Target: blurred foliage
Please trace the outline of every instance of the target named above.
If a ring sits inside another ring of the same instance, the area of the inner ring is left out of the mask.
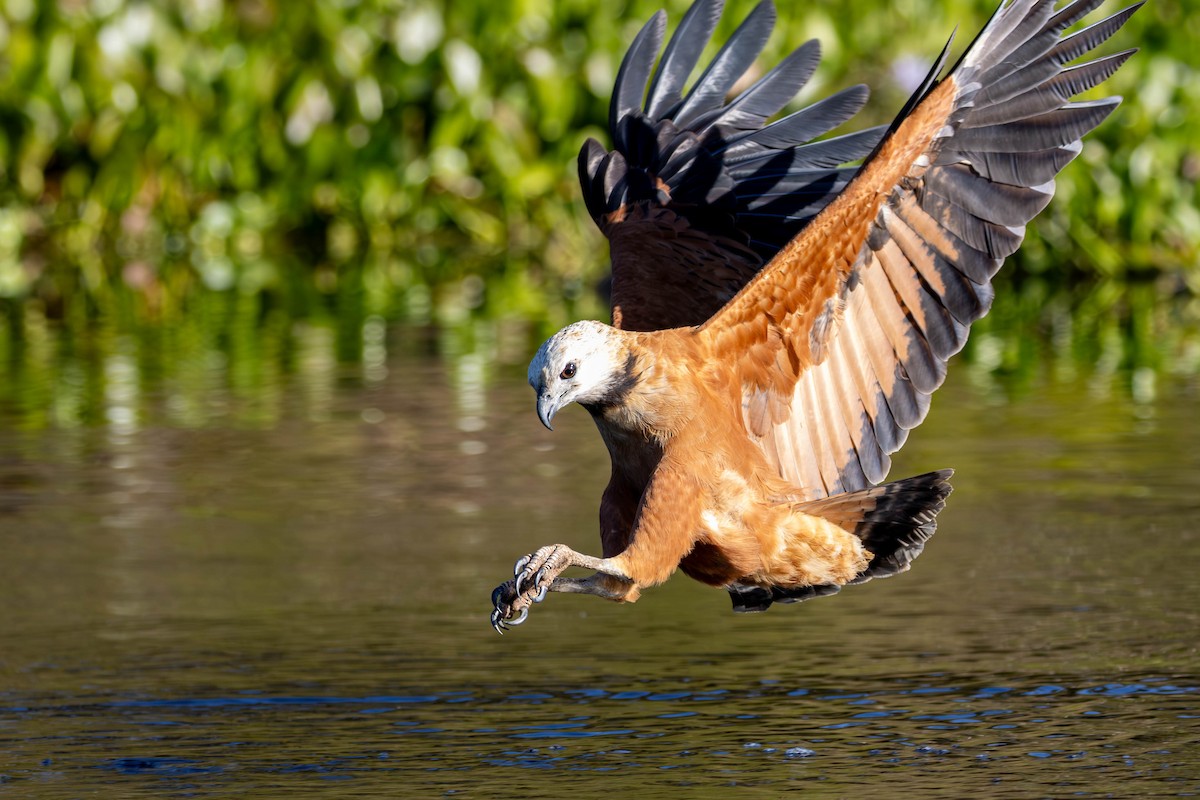
[[[580,202],[573,158],[586,135],[605,135],[608,96],[621,55],[641,23],[665,3],[674,26],[687,0],[504,0],[437,3],[426,0],[159,0],[0,0],[0,351],[34,348],[42,326],[64,331],[65,340],[84,350],[98,330],[133,331],[162,343],[204,324],[220,348],[247,341],[300,319],[333,319],[335,352],[351,362],[362,358],[365,324],[379,317],[467,330],[475,319],[529,319],[540,332],[580,315],[605,315],[591,288],[605,269],[606,247]],[[1181,0],[1153,0],[1101,52],[1143,48],[1099,93],[1123,93],[1127,102],[1093,136],[1059,182],[1058,197],[1036,222],[1020,256],[1003,274],[1000,294],[1020,293],[1016,305],[996,304],[1011,323],[1056,330],[1065,312],[1081,341],[1096,341],[1116,325],[1125,365],[1193,363],[1189,341],[1165,336],[1163,327],[1198,318],[1200,227],[1196,182],[1200,172],[1200,82],[1191,43],[1200,37],[1200,16],[1185,13]],[[902,104],[914,65],[928,63],[949,30],[975,31],[993,10],[990,0],[825,0],[785,9],[761,63],[770,65],[809,37],[821,38],[826,59],[801,101],[862,81],[877,90],[857,126],[884,121]],[[721,42],[752,6],[733,0],[717,34]]]

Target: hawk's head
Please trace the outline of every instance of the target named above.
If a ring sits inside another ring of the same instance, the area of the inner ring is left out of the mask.
[[[634,372],[635,360],[621,331],[611,326],[595,321],[581,321],[568,326],[543,343],[531,362],[528,373],[528,381],[537,394],[537,409],[540,420],[549,429],[554,415],[566,405],[574,401],[591,408],[619,403],[636,379]]]

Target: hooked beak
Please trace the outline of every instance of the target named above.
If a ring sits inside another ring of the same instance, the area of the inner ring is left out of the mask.
[[[544,392],[538,394],[537,405],[537,410],[538,416],[543,425],[549,430],[553,430],[551,422],[560,407],[553,396],[548,392]]]

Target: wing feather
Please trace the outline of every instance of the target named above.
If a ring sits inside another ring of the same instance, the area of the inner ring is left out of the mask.
[[[863,397],[874,397],[877,393],[877,386],[869,392],[858,391],[856,383],[862,379],[861,370],[858,364],[841,357],[830,369],[831,381],[826,384],[842,415],[843,422],[852,435],[856,457],[847,464],[847,483],[851,485],[862,482],[873,483],[880,481],[886,476],[891,459],[883,453],[876,437],[872,417],[864,403]],[[844,341],[855,334],[847,332],[839,340],[838,347],[844,347]],[[855,473],[856,467],[862,478]]]
[[[990,280],[1003,264],[1003,259],[990,256],[985,250],[972,247],[931,215],[918,201],[916,197],[904,197],[892,209],[919,235],[924,242],[976,284],[983,287],[990,287]]]
[[[755,129],[781,110],[809,81],[820,61],[820,49],[818,40],[809,40],[786,57],[777,67],[766,74],[721,111],[718,119],[720,125],[740,130]]]
[[[722,10],[723,0],[699,0],[688,9],[667,46],[648,92],[646,114],[652,118],[664,118],[682,99],[683,87],[699,60],[704,48],[711,39]]]
[[[654,14],[638,33],[622,61],[615,83],[610,105],[609,126],[614,133],[619,132],[619,120],[640,109],[646,84],[665,30],[666,12],[661,10]],[[623,151],[625,142],[618,141],[618,149]]]
[[[934,192],[922,191],[920,198],[921,206],[948,232],[956,236],[969,247],[986,254],[992,259],[1003,259],[1017,250],[1025,236],[1023,226],[1011,226],[996,224],[976,216],[962,206]]]
[[[874,454],[867,452],[865,447],[860,448],[860,457],[863,461],[864,469],[873,482],[881,481],[890,467],[889,454],[899,449],[905,441],[907,429],[900,427],[892,414],[884,381],[880,381],[870,356],[871,348],[862,340],[865,324],[843,324],[835,346],[839,350],[834,356],[845,368],[853,381],[852,385],[841,384],[847,398],[857,399],[864,412],[862,425],[869,430],[880,451]],[[853,320],[859,317],[850,306],[847,319]],[[815,372],[803,375],[801,380],[811,380]]]
[[[956,145],[961,149],[972,152],[1018,152],[1022,150],[1045,149],[1064,146],[1074,141],[1103,121],[1120,102],[1120,98],[1106,98],[1102,100],[1068,104],[1052,112],[1004,124],[962,129],[956,136]]]
[[[890,272],[899,272],[900,264],[888,267],[887,249],[883,248],[873,254],[871,261],[867,262],[863,283],[867,287],[872,307],[882,329],[890,344],[892,352],[906,378],[912,382],[918,397],[932,393],[941,383],[944,376],[944,365],[940,365],[921,329],[918,310],[911,307],[904,301],[904,292],[895,285],[899,283],[907,288],[912,284],[909,277],[899,274],[894,280]]]
[[[1030,187],[996,183],[983,177],[966,164],[958,163],[933,171],[925,179],[925,190],[935,194],[948,204],[954,204],[977,218],[1002,226],[1022,226],[1045,207],[1053,197],[1053,181]]]
[[[698,325],[711,316],[847,185],[856,168],[843,166],[867,156],[883,136],[882,128],[826,140],[801,150],[808,141],[843,124],[860,109],[866,97],[865,87],[852,87],[773,122],[769,122],[813,76],[821,51],[815,39],[800,46],[740,95],[727,102],[726,97],[762,51],[775,22],[773,4],[761,1],[684,92],[712,35],[724,4],[718,0],[695,0],[668,41],[657,69],[652,69],[666,30],[666,16],[659,11],[642,27],[623,60],[616,79],[609,114],[609,127],[615,150],[610,154],[594,139],[585,143],[578,160],[579,175],[588,211],[610,242],[612,271],[609,289],[614,325],[634,331]]]
[[[838,433],[833,421],[828,415],[829,410],[823,406],[820,387],[810,382],[803,382],[802,387],[804,397],[796,397],[798,410],[806,415],[806,425],[813,433],[818,442],[816,466],[820,481],[817,485],[822,487],[825,495],[842,492],[841,484],[838,478],[838,465],[839,459],[836,452]]]
[[[967,153],[947,148],[939,154],[936,164],[942,165],[969,161],[981,176],[997,183],[1030,186],[1040,185],[1053,179],[1081,150],[1080,142],[1075,142],[1067,146],[1043,151],[1016,153]]]
[[[819,419],[825,421],[831,434],[832,460],[827,466],[823,466],[823,474],[827,486],[834,480],[839,491],[845,491],[845,484],[865,483],[866,477],[859,451],[861,420],[851,418],[845,398],[838,392],[839,370],[830,370],[830,379],[814,384],[814,389],[818,394],[821,408]]]
[[[883,297],[882,293],[864,287],[871,285],[878,286],[880,273],[878,268],[866,282],[860,293],[860,305],[850,307],[854,312],[846,321],[847,325],[856,324],[864,335],[865,353],[883,390],[883,396],[888,406],[890,418],[899,430],[908,431],[920,421],[922,414],[917,394],[904,366],[901,353],[897,352],[892,338],[887,333],[887,325],[881,318],[881,312],[874,304],[875,297]]]
[[[685,98],[680,109],[672,115],[677,124],[685,125],[699,116],[720,106],[733,86],[745,73],[764,48],[774,26],[776,16],[774,6],[768,2],[762,2],[756,6],[721,49]]]
[[[864,85],[856,85],[841,91],[764,127],[731,138],[723,150],[731,162],[743,153],[760,153],[765,148],[776,150],[788,147],[798,141],[808,141],[829,131],[856,115],[865,104],[869,95],[869,89]]]
[[[1131,49],[1064,70],[1003,104],[983,109],[971,115],[968,127],[979,127],[1000,124],[1043,114],[1058,108],[1071,97],[1089,90],[1110,77],[1136,51]]]
[[[735,178],[759,176],[763,167],[781,173],[795,167],[810,169],[816,167],[830,168],[865,156],[878,142],[887,126],[878,126],[864,130],[794,147],[784,153],[767,151],[744,154],[727,160],[728,164],[741,165],[729,173]]]
[[[945,309],[959,324],[956,330],[959,339],[958,348],[965,342],[970,322],[984,315],[990,306],[991,293],[983,291],[985,286],[974,282],[962,271],[946,258],[915,231],[901,214],[885,209],[888,213],[887,229],[902,252],[902,257],[916,267],[928,288],[930,294],[944,304]]]
[[[963,347],[971,324],[988,311],[994,298],[991,277],[1022,242],[1026,224],[1050,202],[1056,174],[1080,151],[1080,138],[1110,114],[1121,98],[1071,102],[1071,97],[1104,81],[1129,57],[1130,51],[1066,66],[1111,36],[1138,7],[1132,6],[1074,34],[1062,34],[1099,4],[1099,0],[1075,0],[1056,10],[1051,0],[1010,0],[1003,5],[947,75],[919,90],[853,180],[759,274],[695,333],[714,362],[728,361],[748,401],[748,432],[784,477],[797,483],[808,498],[858,489],[884,480],[892,454],[928,413],[931,395],[944,380],[947,359]],[[740,154],[730,174],[743,180],[770,161],[758,154]],[[828,143],[794,148],[787,158],[797,161]]]
[[[914,381],[923,392],[930,393],[941,384],[945,376],[945,360],[961,349],[966,339],[967,329],[952,316],[940,297],[933,295],[921,278],[921,274],[907,256],[895,239],[888,239],[875,255],[883,267],[900,303],[904,306],[909,329],[908,338],[922,343],[922,352],[927,354],[927,369],[931,370],[929,389],[919,381]]]

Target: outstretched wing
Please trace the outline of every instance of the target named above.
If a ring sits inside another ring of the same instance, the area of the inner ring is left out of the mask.
[[[683,89],[714,29],[724,4],[719,0],[695,0],[672,37],[651,79],[651,72],[665,31],[666,15],[660,10],[641,30],[623,60],[613,92],[609,125],[616,150],[608,153],[596,140],[588,140],[579,156],[580,178],[589,213],[610,241],[612,266],[611,295],[614,325],[634,331],[698,325],[733,297],[774,255],[846,185],[856,169],[839,166],[865,157],[882,137],[882,127],[806,144],[842,124],[860,110],[869,95],[865,86],[852,87],[767,125],[767,120],[779,112],[809,80],[820,59],[816,40],[806,43],[730,102],[724,100],[761,52],[775,23],[775,9],[770,2],[760,3],[725,44],[686,94]]]
[[[993,300],[992,276],[1021,243],[1025,224],[1051,200],[1055,175],[1081,150],[1080,138],[1113,111],[1120,98],[1071,103],[1070,98],[1108,78],[1133,50],[1066,67],[1112,35],[1139,6],[1135,5],[1065,38],[1062,33],[1103,1],[1074,0],[1056,12],[1053,0],[1012,0],[1000,8],[948,76],[936,83],[946,52],[852,183],[737,296],[700,329],[716,359],[730,359],[741,381],[745,427],[784,476],[815,498],[882,482],[890,467],[890,456],[927,414],[931,393],[942,383],[948,358],[963,347],[970,324],[987,312]]]

